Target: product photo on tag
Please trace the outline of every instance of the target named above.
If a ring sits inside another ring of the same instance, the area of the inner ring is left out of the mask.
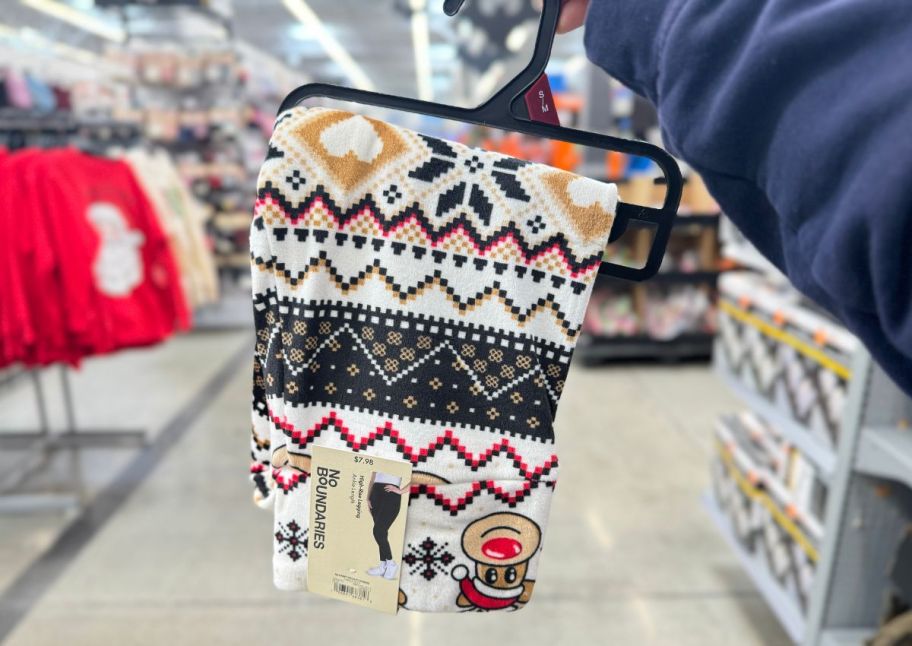
[[[399,584],[412,465],[404,461],[386,459],[362,453],[316,446],[313,451],[311,487],[309,564],[307,582],[309,591],[332,598],[392,614],[397,614],[400,596]]]

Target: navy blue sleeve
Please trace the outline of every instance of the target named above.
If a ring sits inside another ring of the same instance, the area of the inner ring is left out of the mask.
[[[892,0],[592,0],[586,24],[585,42],[589,59],[656,104],[666,147],[699,171],[724,210],[758,248],[789,276],[798,289],[833,313],[866,344],[875,358],[907,393],[912,394],[912,2]]]

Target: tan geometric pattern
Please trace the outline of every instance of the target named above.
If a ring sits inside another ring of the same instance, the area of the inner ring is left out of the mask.
[[[410,220],[384,235],[383,228],[369,212],[364,211],[350,219],[343,228],[321,202],[314,202],[309,209],[301,213],[294,224],[295,228],[320,229],[330,231],[346,231],[352,234],[375,238],[384,237],[391,241],[414,245],[430,246],[433,242],[422,227]],[[568,271],[564,253],[556,246],[547,249],[530,258],[526,256],[513,238],[509,237],[492,246],[485,254],[485,258],[505,263],[520,264],[549,273],[578,277],[573,271]],[[470,237],[460,228],[436,243],[434,247],[448,253],[465,254],[476,254],[477,250]],[[289,224],[282,208],[274,202],[264,202],[257,212],[269,227],[279,227]],[[595,264],[590,271],[598,268]]]
[[[297,140],[305,145],[322,166],[346,192],[370,180],[407,152],[407,144],[394,128],[382,122],[337,111],[328,111],[317,115],[313,120],[298,125],[293,132]]]
[[[507,291],[499,287],[487,288],[461,300],[444,279],[438,276],[428,276],[403,290],[385,268],[372,265],[348,282],[336,272],[330,259],[313,259],[304,270],[291,277],[285,270],[281,270],[273,263],[255,257],[254,266],[264,271],[270,271],[293,291],[304,288],[309,277],[314,274],[326,274],[343,296],[356,291],[372,279],[380,280],[389,294],[403,304],[413,301],[429,290],[436,290],[451,303],[455,314],[470,313],[480,306],[489,302],[498,303],[520,329],[542,312],[550,315],[567,341],[573,341],[579,335],[580,325],[571,325],[568,315],[562,311],[559,302],[551,294],[539,299],[525,310],[519,309]]]
[[[402,557],[399,602],[404,608],[427,611],[510,610],[525,606],[531,595],[557,472],[553,422],[586,306],[614,218],[617,188],[544,166],[434,138],[351,113],[323,108],[294,108],[278,119],[259,178],[251,244],[254,319],[257,333],[253,383],[253,431],[251,476],[258,505],[275,507],[273,576],[277,586],[288,591],[306,588],[307,550],[296,547],[308,534],[311,447],[327,446],[409,461],[417,469],[407,491],[406,557]],[[418,568],[417,554],[439,555],[435,568]]]
[[[323,108],[300,108],[285,114],[277,124],[272,143],[283,155],[267,160],[261,172],[258,185],[270,187],[272,199],[260,199],[256,212],[274,224],[278,218],[297,220],[298,213],[290,214],[320,186],[340,210],[356,209],[367,200],[380,220],[390,220],[410,211],[421,211],[423,218],[414,218],[412,231],[395,231],[402,239],[420,243],[426,232],[469,227],[472,234],[485,237],[509,224],[510,232],[501,242],[512,242],[527,252],[526,262],[534,260],[557,239],[560,252],[576,259],[591,259],[601,253],[612,224],[617,198],[616,187],[541,165],[522,162],[494,153],[431,139],[374,119]],[[329,226],[329,211],[309,213],[308,226]],[[347,222],[365,235],[378,235],[377,229],[361,219]],[[470,237],[462,243],[463,252],[479,252],[478,243]]]

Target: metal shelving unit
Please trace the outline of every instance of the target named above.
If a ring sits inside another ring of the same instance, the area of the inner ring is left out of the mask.
[[[593,366],[612,361],[649,360],[665,361],[708,360],[711,356],[714,335],[705,324],[694,325],[670,338],[663,338],[650,333],[646,321],[651,299],[664,300],[677,290],[689,288],[703,292],[710,301],[714,299],[715,287],[719,278],[717,229],[721,218],[719,211],[701,211],[679,214],[674,223],[675,237],[683,246],[699,255],[699,265],[688,270],[672,266],[659,271],[648,283],[632,283],[603,275],[597,275],[595,289],[622,293],[630,297],[633,311],[638,322],[636,334],[615,334],[586,329],[581,338],[576,355],[584,364]],[[651,243],[651,224],[640,222],[632,222],[628,233],[616,244],[631,250],[633,258],[643,259]],[[658,299],[658,294],[665,294],[664,299]],[[629,258],[620,262],[631,262]]]
[[[741,566],[745,571],[793,641],[800,644],[805,630],[805,618],[798,604],[792,599],[781,593],[779,585],[764,566],[758,563],[757,559],[745,551],[734,536],[726,518],[719,509],[711,494],[705,494],[702,498],[702,504],[718,530],[738,559]]]
[[[757,413],[796,447],[809,459],[817,465],[826,479],[830,478],[836,466],[837,457],[835,452],[779,408],[740,382],[719,360],[719,352],[714,354],[714,370],[730,390],[736,394],[753,411]]]
[[[908,487],[912,488],[912,431],[892,428],[870,428],[863,431],[855,461],[855,467],[857,471],[871,476],[898,481],[903,483]]]
[[[824,537],[806,613],[801,612],[790,596],[735,542],[727,519],[718,509],[710,494],[704,500],[711,517],[768,604],[795,643],[810,646],[861,646],[876,632],[886,608],[886,596],[891,588],[889,577],[890,565],[911,521],[907,514],[912,496],[912,429],[905,428],[912,417],[912,400],[906,397],[872,360],[867,352],[861,349],[853,356],[851,378],[836,451],[824,446],[809,431],[783,411],[739,381],[716,359],[716,369],[729,388],[827,475],[828,492],[824,524]]]
[[[589,337],[579,343],[578,355],[581,362],[587,365],[597,365],[604,361],[638,360],[645,359],[672,361],[679,361],[693,359],[705,359],[711,355],[713,340],[713,334],[696,332],[681,335],[669,340],[657,339],[646,335]]]
[[[719,276],[720,272],[715,270],[683,271],[676,271],[659,272],[650,280],[650,284],[690,284],[715,283]]]

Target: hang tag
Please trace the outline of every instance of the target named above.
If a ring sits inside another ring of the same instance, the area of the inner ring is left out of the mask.
[[[531,120],[559,126],[560,122],[547,75],[543,73],[524,95],[524,100]]]
[[[411,462],[386,459],[365,454],[316,446],[312,454],[310,489],[310,519],[307,586],[310,591],[321,595],[396,615],[399,604],[399,588],[411,473]]]

